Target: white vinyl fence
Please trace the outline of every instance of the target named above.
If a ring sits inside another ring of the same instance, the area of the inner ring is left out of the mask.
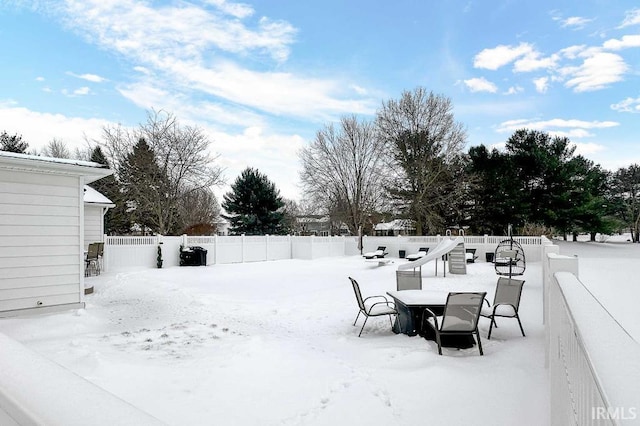
[[[157,266],[158,248],[161,247],[163,267],[179,266],[180,246],[189,247],[198,246],[207,251],[207,265],[290,259],[313,259],[324,257],[358,255],[362,252],[358,247],[358,237],[276,236],[104,236],[105,248],[103,263],[103,271],[114,272],[136,268],[152,268]],[[420,247],[434,247],[445,237],[438,235],[415,237],[402,236],[390,237],[363,237],[363,246],[362,253],[373,251],[379,246],[385,246],[390,257],[400,257],[400,249],[407,254],[416,253]],[[493,253],[497,245],[508,237],[506,236],[465,236],[465,248],[476,248],[479,261],[485,261],[485,253]],[[541,260],[541,237],[513,237],[522,244],[525,251],[527,261],[536,262]]]
[[[290,259],[313,259],[321,257],[344,256],[346,237],[284,236],[184,236],[177,237],[157,236],[104,236],[105,246],[103,264],[103,271],[114,272],[138,268],[156,268],[158,259],[158,247],[160,247],[163,267],[178,266],[180,259],[180,247],[200,247],[207,251],[207,265]]]
[[[543,266],[545,294],[545,318],[547,334],[547,354],[550,382],[550,417],[552,426],[579,425],[640,425],[640,346],[616,321],[580,281],[578,277],[578,258],[561,256],[550,249]]]
[[[391,257],[399,257],[401,249],[406,254],[417,253],[420,247],[425,247],[434,248],[445,236],[438,235],[434,236],[413,236],[363,237],[363,253],[374,251],[380,246],[384,246]],[[485,261],[486,257],[486,253],[494,253],[498,244],[509,237],[503,236],[494,236],[485,235],[481,236],[464,236],[465,246],[466,249],[476,249],[476,254],[478,257],[478,261]],[[541,237],[525,236],[514,236],[513,239],[521,244],[525,252],[526,262],[537,262],[541,261]],[[357,237],[349,237],[347,240],[347,250],[346,254],[354,255],[359,253],[357,242]]]

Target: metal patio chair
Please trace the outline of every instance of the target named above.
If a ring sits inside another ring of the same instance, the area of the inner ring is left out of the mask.
[[[373,317],[388,315],[392,327],[393,327],[392,316],[398,314],[394,303],[390,301],[384,296],[370,296],[363,299],[359,286],[356,280],[350,277],[349,277],[358,303],[359,311],[353,325],[355,326],[360,315],[363,314],[365,318],[364,322],[358,336],[360,337],[368,318]]]
[[[525,281],[521,280],[504,277],[499,277],[497,284],[492,306],[488,302],[482,307],[481,314],[484,317],[489,318],[491,321],[487,339],[491,338],[492,329],[494,325],[498,328],[495,321],[495,317],[516,318],[523,337],[525,334],[518,313],[523,285]]]
[[[99,275],[100,273],[99,251],[99,247],[98,243],[90,243],[88,246],[88,250],[85,259],[85,276]]]
[[[480,336],[478,330],[478,322],[483,302],[485,300],[486,292],[449,292],[443,314],[441,317],[435,315],[433,311],[426,307],[422,317],[423,328],[425,323],[434,330],[438,347],[438,353],[442,356],[442,336],[471,336],[475,335],[479,350],[481,356],[483,352]]]

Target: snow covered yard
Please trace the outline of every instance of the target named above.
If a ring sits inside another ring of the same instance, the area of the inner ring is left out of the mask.
[[[369,319],[361,338],[356,337],[360,327],[351,326],[358,310],[348,276],[358,279],[365,297],[395,289],[395,267],[406,260],[395,259],[391,265],[376,267],[357,256],[332,258],[143,270],[91,278],[96,292],[87,296],[87,310],[0,320],[0,331],[171,425],[341,425],[345,424],[394,425],[418,424],[441,425],[495,424],[548,425],[549,401],[547,371],[544,367],[541,272],[539,262],[527,265],[520,313],[527,337],[521,337],[516,320],[502,319],[489,342],[486,338],[489,321],[482,318],[480,326],[485,355],[480,357],[476,347],[466,350],[444,349],[444,356],[438,356],[436,342],[391,333],[387,317]],[[451,275],[434,277],[433,262],[423,267],[423,287],[446,291],[486,291],[491,301],[497,278],[491,263],[468,264],[467,275]]]

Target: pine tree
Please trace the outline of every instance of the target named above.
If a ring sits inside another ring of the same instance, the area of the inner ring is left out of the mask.
[[[24,142],[21,135],[16,134],[11,136],[4,130],[0,135],[0,150],[5,151],[17,153],[25,153],[28,147],[28,143]]]
[[[282,210],[284,203],[275,185],[264,175],[252,168],[246,168],[231,186],[231,191],[224,195],[222,206],[228,214],[222,216],[231,222],[230,232],[234,234],[260,235],[271,234],[283,234],[285,231],[283,222],[284,214]]]
[[[174,230],[170,228],[173,222],[171,217],[177,214],[176,208],[168,203],[167,190],[168,185],[167,177],[158,166],[155,155],[144,138],[141,138],[130,153],[126,157],[119,171],[120,178],[126,205],[132,221],[139,226],[143,232],[149,231],[169,236]]]
[[[131,225],[127,211],[126,202],[119,184],[114,175],[109,175],[90,184],[90,186],[110,199],[116,205],[105,213],[104,224],[104,232],[111,235],[126,234],[130,232]],[[109,163],[99,146],[92,150],[91,154],[90,161],[110,167]]]

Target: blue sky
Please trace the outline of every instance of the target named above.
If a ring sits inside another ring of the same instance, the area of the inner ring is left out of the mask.
[[[515,130],[526,127],[569,137],[577,146],[577,152],[610,170],[640,162],[640,6],[634,1],[553,1],[353,0],[232,2],[223,0],[177,1],[90,0],[3,0],[0,4],[0,131],[22,134],[32,148],[40,148],[56,137],[71,147],[84,145],[84,138],[99,138],[102,126],[116,123],[134,127],[144,121],[150,108],[169,110],[185,124],[196,124],[208,133],[229,183],[247,166],[254,167],[268,175],[287,198],[299,198],[297,153],[325,125],[353,113],[371,119],[384,100],[400,98],[402,91],[421,86],[452,99],[456,119],[467,127],[468,145],[500,146]]]

